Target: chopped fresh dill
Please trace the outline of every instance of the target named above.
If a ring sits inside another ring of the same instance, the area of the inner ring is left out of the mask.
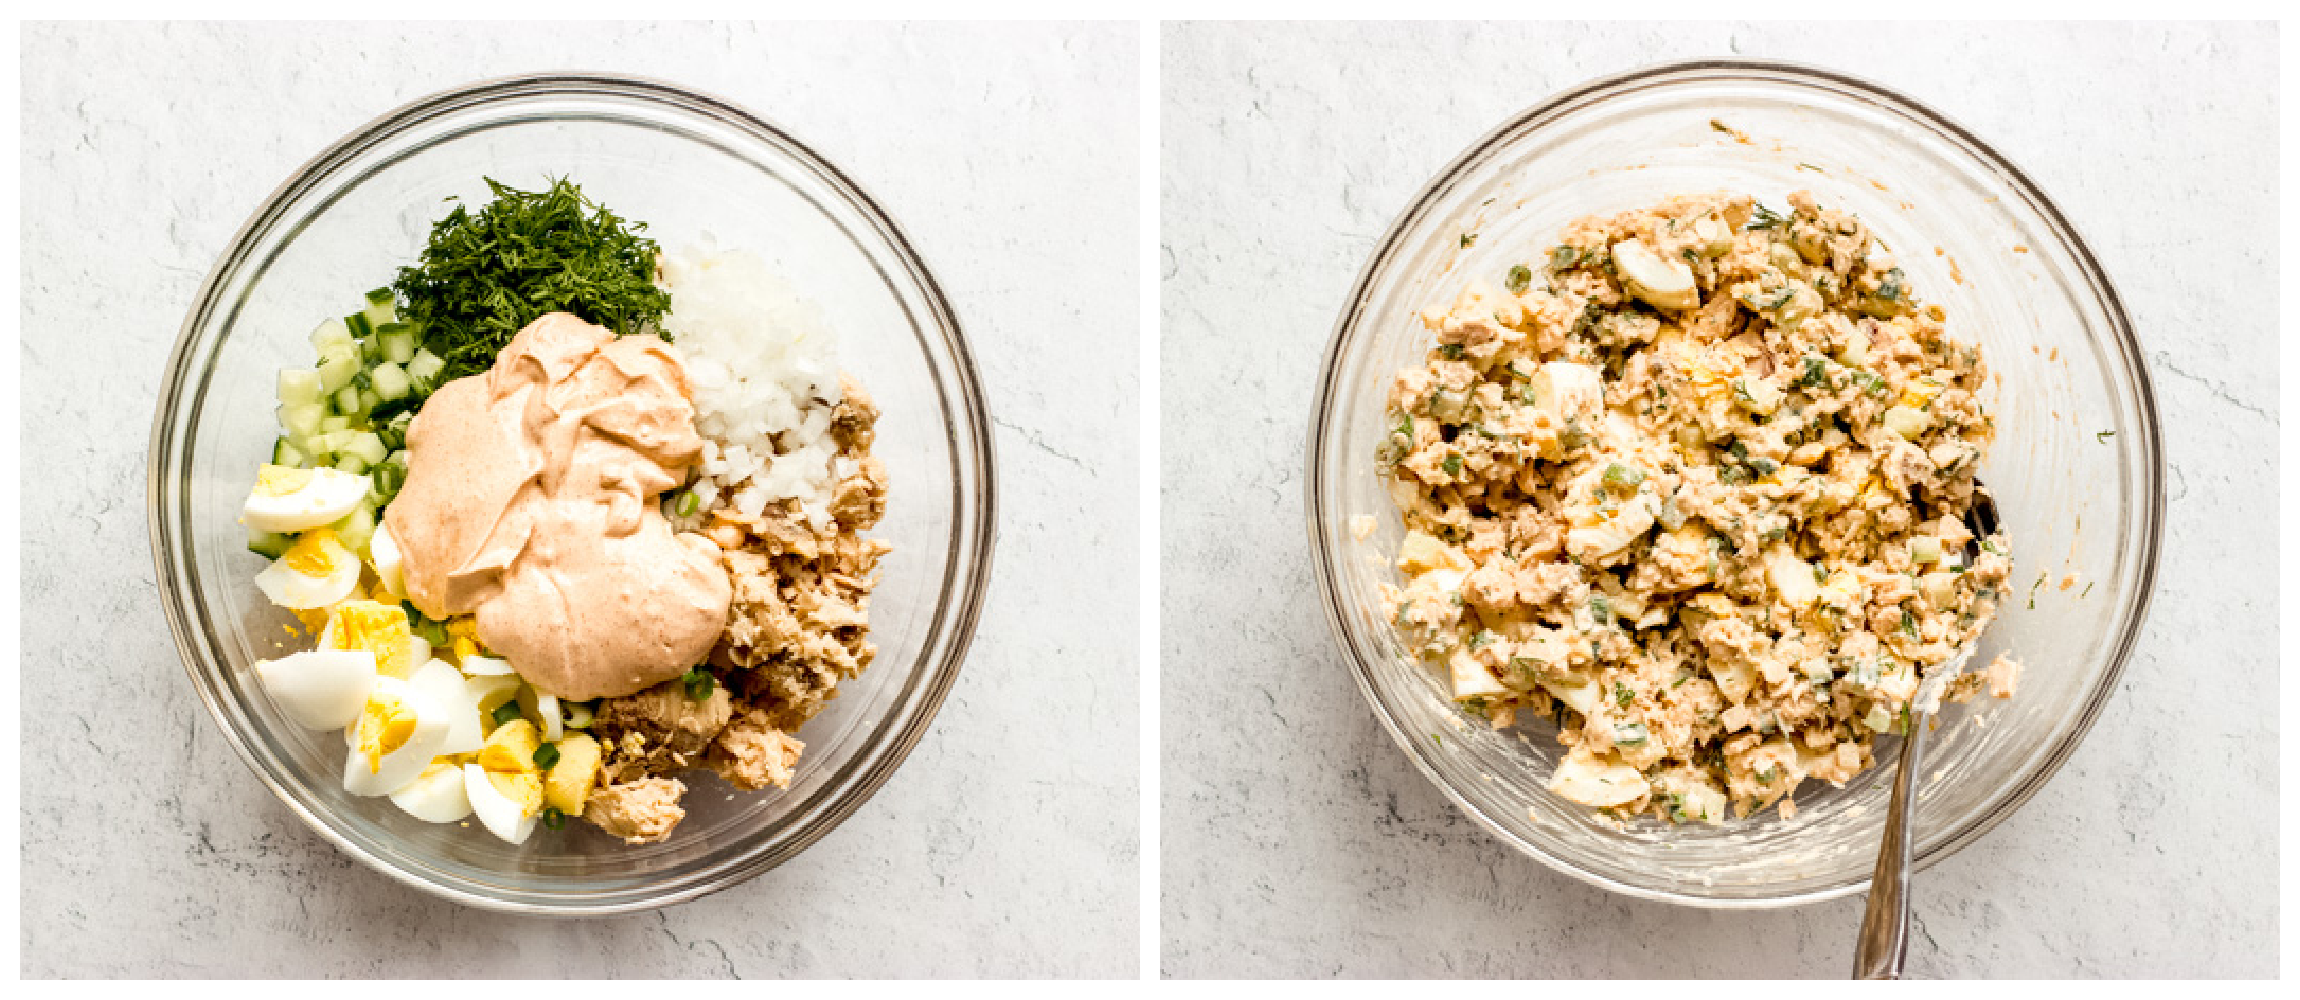
[[[638,234],[646,224],[625,220],[587,197],[567,178],[554,179],[546,190],[529,193],[486,177],[494,199],[474,212],[459,203],[435,224],[416,265],[401,268],[393,288],[406,305],[402,316],[421,325],[423,345],[446,362],[440,382],[487,370],[519,329],[548,312],[564,311],[623,335],[648,333],[666,336],[655,326],[670,306],[670,295],[653,283],[658,244]]]

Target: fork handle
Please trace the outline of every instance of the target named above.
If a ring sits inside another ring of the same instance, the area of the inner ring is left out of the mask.
[[[1904,740],[1902,757],[1895,779],[1889,814],[1877,863],[1873,872],[1865,915],[1857,945],[1854,972],[1855,979],[1900,979],[1906,954],[1910,916],[1908,896],[1910,870],[1913,852],[1912,817],[1916,794],[1914,785],[1929,715],[1911,715],[1911,731]]]

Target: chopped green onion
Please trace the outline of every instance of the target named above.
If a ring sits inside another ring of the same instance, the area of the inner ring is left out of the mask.
[[[1505,287],[1513,294],[1523,293],[1530,286],[1531,274],[1529,269],[1522,265],[1515,265],[1510,268],[1505,279]]]
[[[677,515],[683,518],[693,516],[699,508],[700,502],[699,497],[690,490],[682,492],[676,506]]]
[[[549,829],[557,830],[563,827],[565,820],[565,814],[556,807],[546,807],[542,812],[540,818],[543,824]]]
[[[686,694],[690,700],[700,701],[708,699],[713,693],[716,687],[716,678],[699,666],[685,673],[681,679]]]
[[[1602,480],[1606,485],[1635,489],[1647,476],[1642,470],[1618,462],[1609,464],[1602,476]]]
[[[555,743],[544,743],[538,747],[533,756],[534,763],[539,769],[548,770],[554,767],[562,756]]]
[[[513,701],[506,701],[495,709],[492,713],[492,719],[498,725],[504,725],[521,717],[519,706]]]

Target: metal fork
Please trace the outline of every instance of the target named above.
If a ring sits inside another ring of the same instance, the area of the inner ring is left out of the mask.
[[[1927,727],[1935,712],[1913,706],[1905,716],[1908,724],[1880,851],[1873,873],[1865,914],[1857,943],[1853,979],[1901,979],[1906,955],[1910,918],[1909,885],[1914,843],[1911,820],[1916,797],[1915,783]],[[1978,556],[1978,541],[1995,534],[1999,523],[1993,498],[1976,479],[1974,501],[1965,520],[1974,537],[1965,550],[1967,566]],[[1967,645],[1941,676],[1953,678],[1973,655],[1974,645]],[[1938,699],[1919,699],[1937,709]]]

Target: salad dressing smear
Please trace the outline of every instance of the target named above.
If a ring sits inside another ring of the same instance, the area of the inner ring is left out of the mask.
[[[539,689],[570,701],[624,696],[681,675],[706,659],[727,623],[733,590],[717,546],[699,534],[675,532],[658,508],[658,495],[679,485],[702,453],[687,372],[666,343],[651,337],[624,337],[567,313],[549,313],[522,328],[487,371],[448,382],[430,397],[407,431],[408,476],[384,518],[403,557],[407,595],[428,618],[475,614],[479,639]]]

